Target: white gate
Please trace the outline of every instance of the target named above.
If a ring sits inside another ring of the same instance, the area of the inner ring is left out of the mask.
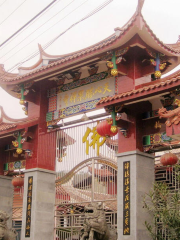
[[[64,129],[57,132],[57,146],[56,150],[57,162],[56,169],[57,173],[56,186],[55,227],[55,240],[62,240],[69,239],[78,240],[84,220],[84,207],[90,203],[95,201],[102,202],[105,210],[107,223],[111,226],[116,227],[117,225],[117,201],[116,197],[117,193],[117,163],[115,155],[117,148],[117,139],[113,138],[104,138],[99,136],[96,131],[97,122],[94,122]]]

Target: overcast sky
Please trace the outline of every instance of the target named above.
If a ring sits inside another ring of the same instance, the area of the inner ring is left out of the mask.
[[[78,21],[89,13],[107,0],[59,0],[50,9],[9,43],[0,48],[0,64],[4,64],[5,69],[8,70],[19,62],[24,61],[29,55],[38,50],[38,42],[43,46],[74,23]],[[95,15],[77,25],[62,36],[52,45],[44,51],[53,55],[59,55],[75,51],[87,47],[100,41],[112,34],[114,32],[114,28],[123,26],[130,18],[136,10],[138,0],[113,0],[111,3]],[[180,16],[179,12],[180,6],[180,0],[146,0],[142,12],[147,23],[159,39],[165,43],[176,43],[180,34]],[[53,0],[0,0],[0,44],[21,27]],[[19,105],[19,101],[10,97],[0,88],[0,103],[9,117],[21,118],[25,115],[21,110],[22,106]],[[22,66],[30,66],[38,60],[37,56],[30,61],[23,64]],[[15,68],[14,72],[19,71]]]

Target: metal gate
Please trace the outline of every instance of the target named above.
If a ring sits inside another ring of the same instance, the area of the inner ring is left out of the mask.
[[[111,226],[116,227],[117,225],[117,161],[115,155],[117,151],[117,139],[113,138],[104,138],[99,136],[96,131],[97,122],[92,122],[90,123],[64,129],[57,132],[56,161],[57,162],[56,167],[57,174],[56,183],[56,194],[55,217],[55,240],[80,240],[80,233],[84,220],[84,207],[92,202],[103,202],[103,206],[105,210],[107,223]]]

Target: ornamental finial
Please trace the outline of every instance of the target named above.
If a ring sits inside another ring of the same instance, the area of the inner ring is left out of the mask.
[[[145,1],[146,0],[138,0],[137,12],[140,13],[141,13],[143,5]]]
[[[180,34],[178,37],[177,43],[180,43]]]

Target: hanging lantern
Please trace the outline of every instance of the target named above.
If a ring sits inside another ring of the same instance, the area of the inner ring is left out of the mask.
[[[24,151],[20,148],[17,148],[16,152],[18,153],[16,154],[20,154]]]
[[[111,69],[111,75],[113,76],[117,76],[118,74],[118,70],[116,69]]]
[[[176,164],[178,162],[178,158],[175,154],[168,152],[170,153],[167,153],[161,156],[160,161],[163,166],[172,165]]]
[[[98,124],[96,128],[97,132],[100,136],[107,137],[111,137],[116,135],[118,131],[118,128],[116,126],[112,126],[112,119],[107,119],[103,121]]]
[[[20,99],[19,103],[21,104],[19,105],[24,105],[25,102],[24,99]]]
[[[158,70],[154,72],[154,74],[155,78],[159,79],[161,76],[161,71]]]
[[[12,179],[12,185],[15,186],[13,187],[17,189],[18,188],[22,188],[20,187],[24,186],[24,178],[23,178],[19,176],[15,177]]]

